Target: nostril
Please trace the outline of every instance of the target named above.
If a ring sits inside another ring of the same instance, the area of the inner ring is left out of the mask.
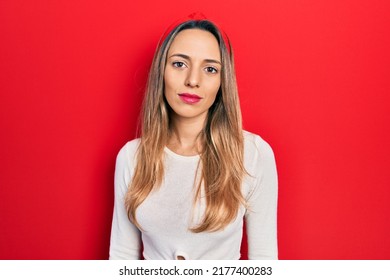
[[[179,260],[185,260],[185,258],[183,256],[179,255],[178,255],[176,259]]]

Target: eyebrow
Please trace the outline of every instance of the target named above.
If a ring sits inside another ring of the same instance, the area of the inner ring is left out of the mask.
[[[190,60],[190,57],[187,55],[179,53],[175,54],[174,54],[169,57],[170,58],[174,56],[176,56],[181,57],[185,59]],[[221,65],[223,64],[219,61],[214,59],[204,59],[205,62],[212,63],[216,63]]]

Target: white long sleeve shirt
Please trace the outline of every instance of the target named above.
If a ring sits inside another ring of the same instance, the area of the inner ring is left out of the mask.
[[[200,222],[205,208],[205,200],[201,198],[197,205],[193,208],[194,182],[200,156],[180,156],[165,147],[165,172],[162,184],[157,190],[151,192],[144,202],[136,210],[137,219],[142,228],[142,232],[130,222],[125,209],[124,198],[134,171],[136,154],[140,139],[129,141],[118,153],[115,172],[115,201],[111,235],[110,254],[110,259],[142,259],[140,250],[143,243],[143,250],[142,254],[145,259],[176,259],[180,256],[186,259],[239,259],[242,236],[243,220],[245,216],[248,245],[248,259],[277,259],[278,254],[277,243],[277,195],[278,191],[276,166],[272,149],[262,138],[257,135],[244,131],[244,165],[250,175],[245,178],[242,185],[242,193],[248,204],[248,209],[240,206],[236,219],[222,230],[211,232],[193,233],[188,229]]]

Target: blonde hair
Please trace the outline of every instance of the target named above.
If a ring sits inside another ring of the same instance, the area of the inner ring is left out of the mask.
[[[214,103],[210,108],[203,129],[200,134],[202,149],[200,157],[201,171],[200,181],[198,183],[194,203],[200,199],[201,188],[203,188],[206,201],[206,209],[200,224],[190,230],[196,233],[221,230],[236,218],[241,203],[245,206],[245,201],[241,192],[241,184],[246,173],[243,162],[243,145],[242,123],[236,81],[233,52],[229,40],[221,34],[216,25],[207,20],[191,20],[176,26],[159,45],[155,53],[149,74],[142,112],[142,123],[140,144],[137,153],[137,161],[134,171],[134,175],[128,189],[125,199],[125,204],[129,218],[137,227],[141,228],[136,218],[136,211],[152,190],[159,187],[164,176],[164,150],[170,134],[170,123],[169,106],[164,97],[164,73],[168,50],[177,34],[183,30],[195,28],[208,31],[214,35],[218,41],[222,59],[221,85]]]

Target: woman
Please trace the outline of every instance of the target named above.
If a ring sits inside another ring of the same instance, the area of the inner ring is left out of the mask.
[[[142,137],[129,142],[118,153],[115,174],[115,201],[110,250],[110,259],[208,259],[239,259],[243,221],[245,217],[248,243],[248,258],[253,259],[277,259],[276,209],[277,205],[277,177],[273,153],[269,145],[257,135],[242,130],[241,119],[234,68],[233,54],[229,43],[214,24],[206,20],[191,20],[178,25],[166,37],[156,51],[151,68],[143,108]]]

